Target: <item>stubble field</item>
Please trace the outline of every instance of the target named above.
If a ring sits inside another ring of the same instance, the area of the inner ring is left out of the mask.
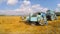
[[[57,20],[52,21],[48,21],[48,25],[40,26],[34,26],[26,24],[23,20],[22,22],[22,18],[19,16],[0,16],[0,34],[60,34],[60,15]]]

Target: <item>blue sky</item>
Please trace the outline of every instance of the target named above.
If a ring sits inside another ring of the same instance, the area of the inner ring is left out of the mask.
[[[35,4],[39,4],[44,7],[50,9],[56,9],[58,3],[59,5],[60,1],[60,0],[30,0],[30,1],[32,5]],[[3,2],[4,3],[0,3],[0,10],[10,9],[14,9],[19,8],[20,5],[23,0],[19,0],[19,1],[16,5],[12,6],[6,4],[7,1]]]
[[[29,15],[31,13],[42,12],[40,11],[45,12],[50,9],[51,10],[56,10],[58,12],[59,11],[60,13],[60,9],[57,8],[60,7],[60,0],[0,0],[0,14],[3,15],[1,14],[6,15]]]
[[[60,0],[31,0],[32,4],[40,4],[41,6],[46,7],[50,9],[55,9],[57,6],[58,3],[59,5],[60,1]]]

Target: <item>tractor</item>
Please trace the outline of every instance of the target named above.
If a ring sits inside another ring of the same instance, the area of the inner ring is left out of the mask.
[[[48,10],[47,10],[46,14],[47,20],[51,20],[52,21],[57,19],[57,17],[54,11]]]
[[[42,12],[37,12],[39,13],[31,14],[33,13],[29,14],[30,15],[26,17],[25,21],[30,23],[32,26],[32,24],[36,25],[37,24],[44,25],[48,23],[47,21],[46,14]]]

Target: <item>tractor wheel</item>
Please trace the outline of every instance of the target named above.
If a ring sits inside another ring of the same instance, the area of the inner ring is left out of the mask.
[[[57,16],[55,14],[55,20],[57,20]]]
[[[47,20],[51,20],[51,16],[49,15],[45,16],[47,17]]]
[[[57,20],[57,17],[55,17],[55,20]]]
[[[44,25],[44,20],[40,20],[39,23],[40,25]]]
[[[51,21],[55,20],[54,19],[53,15],[52,17],[51,15]]]
[[[31,25],[34,26],[37,24],[34,22],[32,22]]]

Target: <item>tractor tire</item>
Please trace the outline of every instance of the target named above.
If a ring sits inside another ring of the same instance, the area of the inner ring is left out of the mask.
[[[51,16],[51,21],[55,20],[55,17]]]
[[[44,20],[40,20],[39,23],[40,25],[44,25]]]
[[[31,25],[34,26],[36,25],[36,22],[31,22]]]
[[[55,14],[55,20],[57,20],[57,16]]]
[[[47,21],[41,20],[39,22],[40,25],[47,25],[49,23]]]
[[[57,20],[57,17],[55,17],[55,20]]]
[[[32,26],[35,26],[35,23],[31,23]]]
[[[46,16],[47,20],[51,20],[51,16],[49,15]]]

